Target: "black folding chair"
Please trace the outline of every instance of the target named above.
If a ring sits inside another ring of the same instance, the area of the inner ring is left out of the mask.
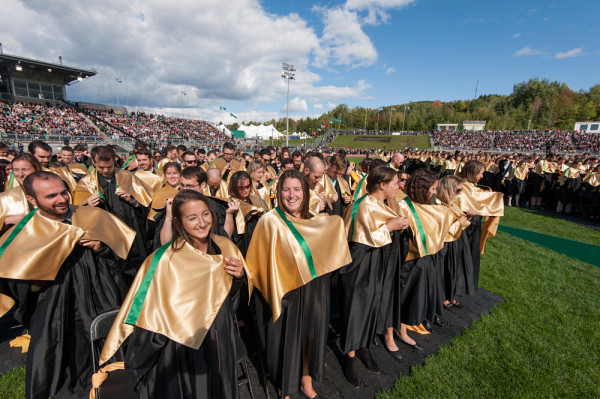
[[[120,310],[113,310],[98,315],[92,322],[90,326],[90,335],[92,362],[93,372],[96,373],[99,369],[99,358],[104,341],[108,334],[119,311]],[[103,383],[101,387],[95,389],[96,399],[100,399],[101,396],[113,399],[120,399],[137,398],[138,396],[134,391],[131,379],[125,370],[116,370],[111,372],[107,380]]]

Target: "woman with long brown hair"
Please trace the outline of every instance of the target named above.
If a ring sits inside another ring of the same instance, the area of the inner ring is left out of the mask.
[[[294,169],[284,171],[279,179],[277,189],[277,207],[261,217],[254,231],[247,255],[248,275],[257,291],[257,319],[262,346],[266,354],[267,368],[273,383],[282,398],[299,391],[309,398],[318,397],[311,382],[324,379],[325,351],[329,327],[330,273],[349,263],[351,259],[344,235],[343,220],[337,216],[317,215],[311,217],[309,206],[310,193],[307,180],[299,171]]]
[[[197,191],[183,190],[174,197],[172,208],[173,220],[173,239],[149,256],[141,267],[108,336],[100,358],[101,363],[108,361],[129,336],[124,366],[132,377],[134,386],[140,398],[177,398],[181,397],[234,398],[238,396],[236,365],[236,333],[232,300],[241,286],[245,265],[242,255],[230,240],[213,234],[214,218],[206,197]]]

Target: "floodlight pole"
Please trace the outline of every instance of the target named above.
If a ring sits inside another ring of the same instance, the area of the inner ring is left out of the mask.
[[[392,111],[396,109],[393,108],[390,108],[389,116],[390,114],[389,121],[389,126],[388,130],[391,134],[391,125],[392,115]]]
[[[116,91],[117,103],[117,107],[120,108],[119,99],[119,90],[118,92],[119,83],[122,83],[122,80],[119,78],[117,78],[115,79],[116,83]]]
[[[404,114],[402,127],[402,131],[404,131],[405,124],[406,114],[407,107],[405,104],[404,110]],[[410,109],[409,106],[408,108]]]
[[[292,64],[282,63],[283,73],[281,76],[285,79],[287,79],[287,95],[286,118],[286,147],[290,146],[289,145],[289,96],[290,80],[295,80],[295,74],[292,72],[295,72],[294,66]]]

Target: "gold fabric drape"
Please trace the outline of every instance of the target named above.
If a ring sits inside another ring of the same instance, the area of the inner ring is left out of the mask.
[[[126,323],[133,301],[151,266],[154,253],[149,256],[140,268],[105,342],[100,358],[101,365],[110,359],[130,334],[138,327],[165,336],[171,340],[193,349],[199,348],[230,291],[233,277],[224,271],[225,259],[230,257],[240,259],[246,268],[243,256],[234,244],[226,238],[214,235],[211,237],[221,251],[221,255],[208,255],[198,250],[188,243],[179,241],[176,246],[183,245],[179,251],[173,251],[171,244],[160,257],[152,276],[135,326]]]
[[[138,169],[135,173],[134,171],[135,176],[139,178],[143,182],[150,188],[150,193],[155,193],[161,189],[164,183],[163,178],[153,173],[146,171]]]
[[[4,219],[9,216],[26,215],[30,211],[28,202],[25,194],[21,186],[18,186],[10,190],[0,193],[0,228],[4,227]]]
[[[463,182],[463,190],[459,196],[458,202],[461,210],[466,211],[471,208],[478,215],[486,217],[483,227],[480,242],[480,252],[484,254],[485,243],[488,237],[495,237],[499,221],[499,217],[504,216],[504,210],[503,193],[484,190],[476,186],[469,182]]]
[[[207,183],[202,193],[206,196],[214,197],[220,199],[224,200],[228,202],[230,197],[228,190],[228,186],[226,182],[221,179],[217,191],[214,196],[212,195],[211,194],[210,187]]]
[[[152,198],[150,194],[152,190],[143,181],[130,172],[119,169],[115,169],[115,174],[117,190],[129,194],[143,206],[146,207],[150,205]],[[83,205],[87,204],[87,199],[93,194],[102,192],[99,182],[96,169],[92,168],[89,174],[82,178],[75,189],[73,195],[73,203],[76,205]]]
[[[590,172],[583,178],[582,182],[585,183],[589,184],[594,187],[598,187],[600,184],[600,173],[592,173]]]
[[[50,167],[50,171],[58,176],[65,182],[71,193],[74,192],[77,183],[73,175],[69,169],[65,166],[59,166],[57,167]]]
[[[427,248],[427,253],[425,250],[418,223],[406,201],[400,201],[400,207],[408,220],[413,234],[414,239],[410,241],[408,254],[406,260],[407,261],[428,255],[432,255],[440,251],[443,247],[451,227],[456,220],[451,210],[447,207],[442,205],[422,204],[412,202],[421,223],[425,236],[425,241]]]
[[[248,275],[253,284],[262,294],[271,307],[274,322],[278,319],[282,311],[281,300],[285,294],[306,284],[313,279],[306,256],[293,233],[278,214],[276,210],[272,210],[261,217],[254,231],[247,254],[246,259],[248,266]],[[287,218],[307,242],[312,257],[315,271],[317,276],[322,276],[350,263],[352,259],[344,234],[343,220],[339,216],[317,215],[310,219],[298,219],[286,213]]]
[[[382,247],[392,242],[391,234],[386,225],[388,221],[401,215],[371,195],[367,195],[359,204],[355,217],[353,234],[351,238],[352,228],[352,214],[353,206],[346,207],[344,215],[344,221],[346,237],[350,241],[360,243],[372,247]]]
[[[113,250],[117,256],[125,259],[133,242],[136,233],[124,223],[106,211],[93,207],[79,207],[70,205],[72,225],[52,220],[41,215],[38,209],[34,215],[6,248],[0,259],[0,278],[50,281],[54,279],[58,271],[80,239],[97,240],[105,244]],[[0,247],[5,242],[17,226],[13,226],[0,239]],[[5,313],[10,308],[0,308],[0,315]],[[5,300],[0,302],[6,304]]]
[[[147,218],[147,219],[153,220],[157,213],[166,207],[166,200],[170,198],[171,199],[175,197],[179,191],[179,190],[168,185],[166,185],[158,191],[154,193]]]

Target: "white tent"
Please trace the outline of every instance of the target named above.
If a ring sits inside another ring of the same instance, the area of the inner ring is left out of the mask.
[[[222,124],[220,125],[215,126],[219,131],[223,133],[229,137],[233,136],[232,135],[231,131],[228,129],[227,129],[225,125]]]
[[[255,126],[251,125],[247,126],[241,124],[237,130],[244,130],[246,138],[256,138],[256,137],[264,139],[285,137],[284,135],[275,129],[273,125],[261,125]]]

